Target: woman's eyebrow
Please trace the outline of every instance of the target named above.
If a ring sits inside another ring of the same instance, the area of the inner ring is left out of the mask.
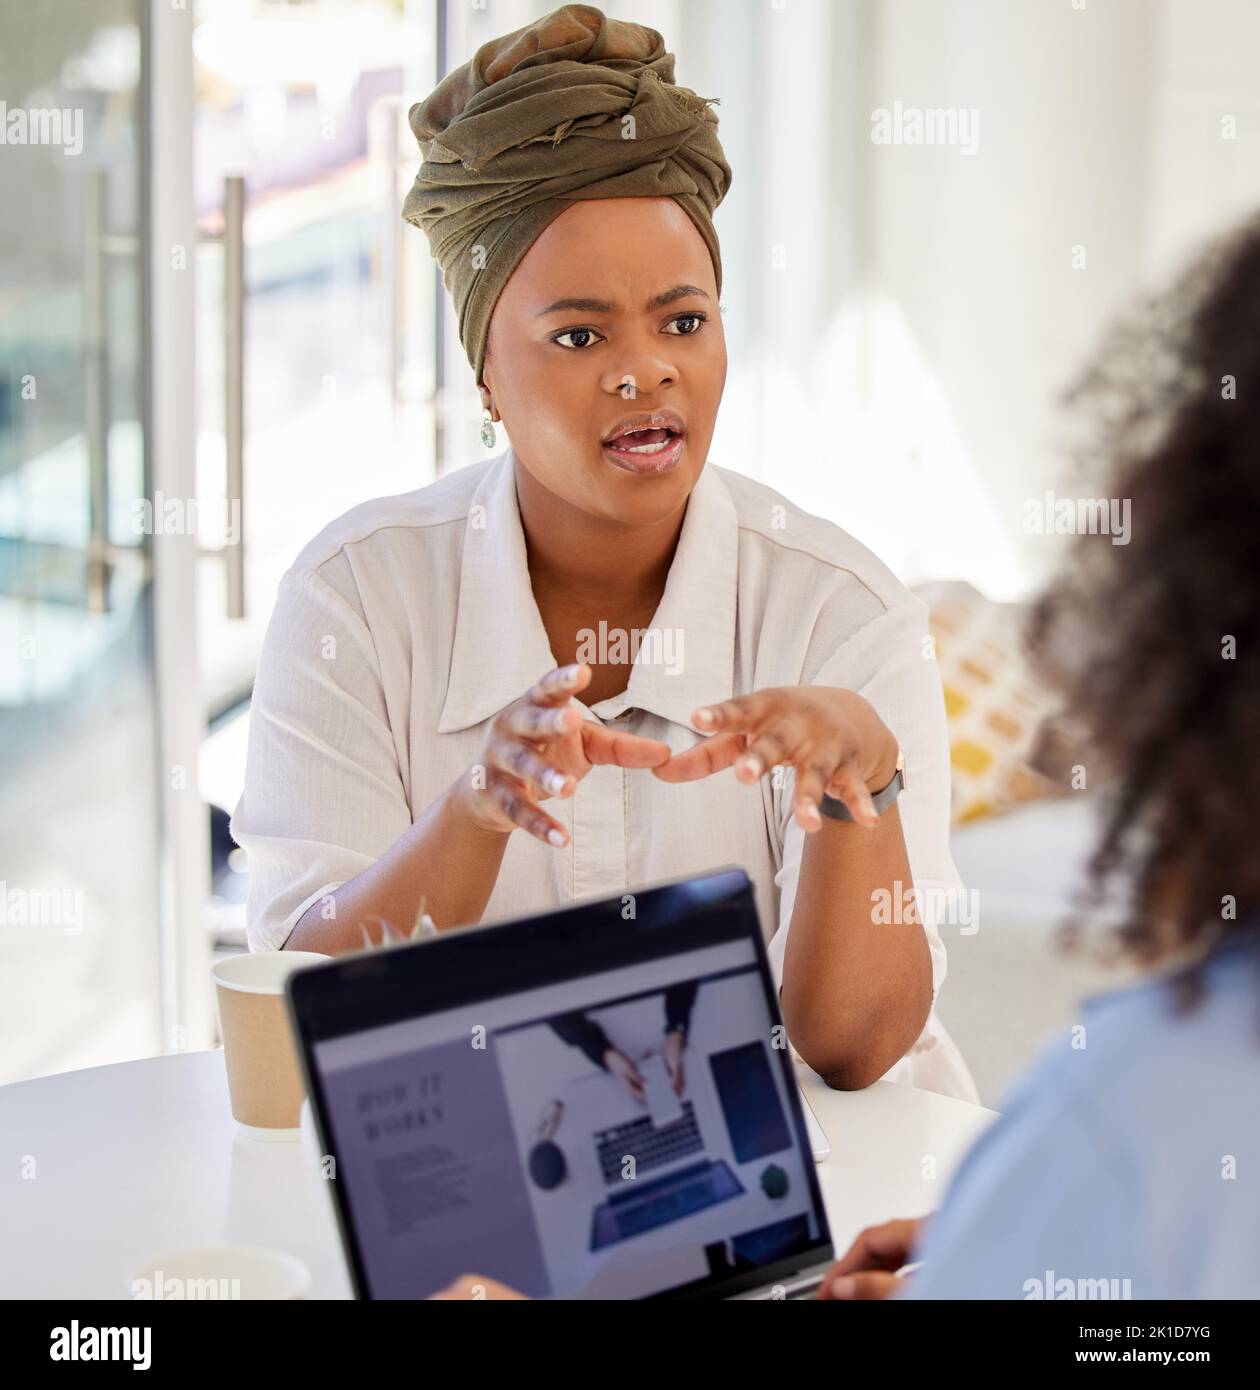
[[[567,297],[556,301],[537,312],[536,317],[560,311],[579,311],[609,314],[614,313],[617,307],[613,302],[591,298]],[[649,312],[685,297],[698,296],[707,300],[708,294],[698,287],[690,285],[678,285],[652,297],[645,306]]]
[[[691,296],[697,296],[708,300],[708,295],[698,287],[690,285],[677,285],[671,289],[652,297],[646,306],[648,311],[663,307],[679,299]]]

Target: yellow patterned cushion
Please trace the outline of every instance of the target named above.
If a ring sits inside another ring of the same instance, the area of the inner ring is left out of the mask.
[[[1021,647],[1025,609],[1019,604],[994,603],[964,582],[943,582],[922,586],[916,591],[930,606],[930,626],[940,670],[950,735],[952,772],[952,819],[955,824],[972,821],[1036,799],[1062,794],[1071,786],[1072,744],[1058,715],[1058,699],[1029,672]]]

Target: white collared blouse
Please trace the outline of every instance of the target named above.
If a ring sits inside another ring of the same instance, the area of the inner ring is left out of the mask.
[[[486,722],[557,664],[533,599],[511,449],[414,492],[357,506],[319,533],[284,576],[261,654],[253,696],[245,786],[231,826],[249,861],[248,936],[252,949],[279,949],[309,906],[373,864],[477,757]],[[694,708],[771,686],[823,684],[852,689],[869,700],[901,744],[908,787],[900,799],[903,829],[931,952],[934,1000],[946,973],[940,906],[962,891],[949,849],[949,756],[941,683],[927,638],[926,609],[868,550],[834,524],[804,512],[767,486],[709,463],[692,492],[661,602],[623,693],[579,708],[585,717],[685,749],[701,739],[689,721]],[[522,832],[511,835],[483,921],[507,919],[737,863],[753,882],[772,967],[780,980],[805,837],[791,816],[793,774],[741,785],[731,769],[690,783],[664,784],[646,771],[596,766],[569,797],[545,803],[571,839],[555,849]],[[977,1096],[969,1071],[932,1009],[921,1038],[886,1077],[972,1101]]]

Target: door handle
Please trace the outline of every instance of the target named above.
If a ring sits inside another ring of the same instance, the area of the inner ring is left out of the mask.
[[[108,422],[109,416],[108,300],[107,225],[108,182],[106,169],[91,170],[85,182],[84,338],[85,342],[85,417],[89,483],[89,536],[87,566],[87,608],[94,613],[109,612],[111,565],[109,526]]]
[[[225,370],[225,478],[227,517],[231,516],[234,501],[238,509],[238,525],[235,540],[224,545],[223,554],[226,567],[226,615],[231,620],[245,617],[245,532],[243,440],[244,432],[244,334],[245,256],[244,237],[245,181],[241,175],[225,178],[224,197]]]
[[[245,184],[244,176],[227,176],[224,181],[223,230],[200,235],[201,243],[222,245],[224,262],[224,369],[225,517],[232,518],[234,500],[237,507],[236,540],[217,549],[202,549],[201,556],[221,560],[225,565],[226,615],[231,620],[245,617],[244,476],[243,453],[244,425],[244,336],[245,258],[244,236]]]

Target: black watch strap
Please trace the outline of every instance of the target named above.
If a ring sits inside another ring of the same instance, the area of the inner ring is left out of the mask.
[[[903,759],[899,753],[896,772],[888,784],[878,792],[872,794],[872,800],[876,813],[880,814],[896,800],[905,787],[905,772]],[[822,815],[837,820],[852,821],[853,817],[844,801],[824,794],[820,800],[819,810]]]

